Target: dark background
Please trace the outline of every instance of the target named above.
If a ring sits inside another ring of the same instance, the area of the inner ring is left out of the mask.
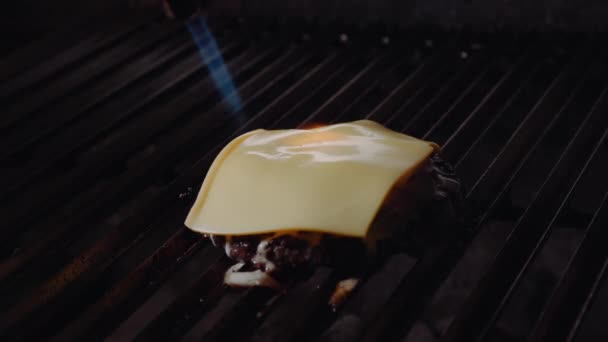
[[[88,25],[104,23],[108,25],[114,25],[133,13],[128,11],[125,0],[91,0],[87,1],[75,0],[56,0],[50,1],[19,0],[15,1],[4,1],[0,13],[0,30],[1,52],[7,52],[19,46],[40,38],[47,33],[64,31],[69,34],[71,28],[81,27],[84,22]]]
[[[445,29],[506,30],[578,31],[590,31],[605,30],[608,26],[608,2],[601,0],[574,1],[558,0],[533,1],[525,0],[311,0],[275,0],[257,1],[231,0],[227,1],[216,1],[216,6],[229,14],[255,18],[257,22],[280,19],[285,22],[299,22],[304,18],[314,22],[314,18],[324,17],[320,21],[363,25],[368,24],[386,26],[397,29],[410,27],[429,26]],[[0,13],[1,37],[4,48],[38,37],[47,32],[69,28],[80,22],[102,22],[111,26],[117,21],[142,13],[133,8],[146,6],[158,0],[57,0],[51,1],[21,0],[17,1],[6,1]]]

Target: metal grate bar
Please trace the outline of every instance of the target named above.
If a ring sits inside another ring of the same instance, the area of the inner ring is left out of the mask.
[[[8,264],[0,266],[1,274],[5,276],[13,271],[17,268],[18,264],[22,264],[25,260],[30,259],[39,252],[47,249],[57,243],[59,239],[64,239],[63,234],[71,229],[68,225],[61,225],[62,228],[55,230],[51,236],[45,236],[45,239],[39,239],[27,250],[25,255],[19,254],[15,255],[9,260]],[[175,118],[175,113],[180,104],[189,107],[199,100],[199,96],[194,96],[188,97],[189,94],[198,95],[207,93],[211,95],[213,87],[209,84],[209,80],[206,80],[193,88],[193,90],[161,107],[157,110],[149,114],[158,113],[156,117],[170,119]],[[241,71],[247,71],[260,65],[258,64],[273,55],[259,54],[257,50],[252,50],[247,52],[230,62],[238,63],[242,63],[243,68],[235,69],[237,78]],[[105,158],[114,158],[118,157],[114,150],[108,149]],[[77,219],[71,214],[71,221],[73,221],[73,227],[77,227],[79,224]],[[55,217],[56,222],[60,224],[63,219],[61,214]],[[47,225],[53,225],[54,219],[51,218],[44,223]],[[140,110],[139,106],[128,110],[131,111]],[[115,147],[122,148],[120,140]],[[81,217],[85,218],[87,214],[83,213]],[[133,125],[141,125],[136,122]],[[143,118],[147,119],[150,117],[146,116]],[[122,151],[123,154],[128,151]],[[102,153],[102,150],[97,153]],[[132,146],[127,144],[126,146]]]
[[[84,108],[75,112],[87,112],[86,117],[64,128],[57,136],[45,139],[43,143],[35,147],[30,159],[12,172],[8,172],[5,180],[1,183],[6,190],[3,196],[13,196],[15,191],[38,178],[49,168],[50,164],[65,160],[89,143],[100,137],[111,128],[135,114],[143,108],[175,88],[178,84],[196,77],[203,77],[203,73],[199,57],[190,51],[189,56],[178,61],[170,60],[171,65],[162,65],[162,72],[158,74],[152,73],[144,76],[143,80],[132,86],[136,89],[124,89],[109,100],[98,104],[93,108]],[[225,58],[230,62],[238,54],[242,53],[242,47],[238,44],[231,44],[222,51]],[[111,116],[103,116],[99,113],[116,113]],[[7,181],[16,178],[18,173],[20,177],[18,181]]]
[[[448,279],[462,270],[479,238],[466,245],[447,240],[415,257],[402,254],[394,255],[375,267],[367,269],[357,289],[336,314],[325,305],[336,282],[344,276],[338,271],[324,266],[286,282],[284,291],[277,293],[266,289],[228,290],[221,283],[230,261],[198,234],[185,229],[182,222],[201,179],[220,149],[235,136],[255,128],[288,128],[319,122],[332,122],[370,118],[394,128],[444,144],[444,157],[457,164],[465,185],[471,185],[469,214],[480,235],[492,234],[490,226],[497,217],[522,216],[514,228],[506,224],[493,239],[498,257],[487,272],[479,272],[481,292],[467,289],[453,309],[463,307],[464,315],[451,322],[459,335],[448,337],[477,336],[472,322],[481,314],[488,334],[502,310],[543,245],[544,237],[569,206],[573,189],[584,189],[581,179],[589,180],[598,169],[581,165],[578,160],[599,163],[603,152],[578,153],[588,146],[603,146],[608,118],[603,118],[607,100],[604,76],[586,62],[597,55],[568,40],[563,52],[546,43],[503,41],[470,50],[463,43],[438,42],[437,48],[416,48],[421,43],[400,41],[379,47],[352,37],[349,43],[331,46],[312,43],[291,44],[265,39],[248,48],[235,32],[226,31],[220,43],[244,102],[245,112],[230,114],[183,37],[165,30],[166,39],[143,39],[165,42],[148,48],[142,45],[124,46],[136,36],[161,29],[149,26],[104,48],[102,56],[119,50],[117,64],[132,55],[150,62],[111,67],[112,72],[99,76],[85,67],[95,59],[73,57],[62,72],[41,73],[39,82],[28,83],[28,89],[64,82],[64,87],[36,97],[43,102],[25,107],[52,106],[13,123],[18,130],[3,137],[11,165],[16,166],[0,184],[11,190],[2,195],[9,211],[0,271],[2,304],[8,311],[0,313],[0,337],[18,340],[105,338],[124,340],[174,339],[215,341],[228,340],[287,340],[399,339],[425,318],[421,313],[435,307],[449,271],[457,266]],[[569,323],[549,334],[572,337],[583,316],[589,317],[590,300],[598,290],[603,271],[601,223],[599,210],[560,281],[554,285],[554,293],[535,331],[543,337],[542,325],[564,319]],[[509,194],[530,177],[527,172],[538,164],[534,157],[549,147],[555,148],[542,168],[550,177],[533,183],[541,191],[522,208],[508,204]],[[15,137],[36,127],[41,129],[21,142]],[[560,131],[564,144],[548,145]],[[79,104],[68,99],[75,94],[87,95]],[[57,122],[44,114],[61,109]],[[581,310],[567,311],[563,303],[572,303]],[[607,184],[602,180],[594,191],[604,191]],[[508,259],[517,263],[497,269]],[[582,272],[591,260],[592,272]],[[576,220],[590,220],[589,212]],[[577,109],[588,115],[577,118]],[[461,59],[460,51],[471,52]]]
[[[490,63],[487,70],[471,83],[450,108],[444,111],[441,115],[431,126],[426,132],[423,138],[428,140],[432,140],[442,146],[456,125],[457,127],[464,117],[470,117],[485,101],[494,95],[494,91],[503,84],[504,80],[510,76],[514,70],[521,66],[520,64],[524,57],[517,61],[505,72],[503,65],[504,61]],[[442,132],[443,128],[443,137],[436,131]],[[490,86],[491,92],[486,92]],[[476,101],[481,98],[481,101]]]
[[[496,100],[490,96],[497,94],[498,90],[502,91],[498,86],[508,86],[505,81],[512,75],[516,67],[522,67],[522,58],[512,67],[506,70],[503,77],[495,77],[496,87],[489,86],[485,89],[491,89],[487,96],[480,92],[479,97],[481,100],[480,104],[475,111],[472,112],[468,118],[476,114],[480,109],[483,110],[483,105],[494,101]],[[407,329],[407,324],[404,325],[406,318],[404,318],[402,313],[397,314],[392,311],[383,310],[383,311],[387,317],[400,317],[401,319],[392,322],[388,331],[390,332],[379,335],[398,336],[409,329]],[[412,298],[408,299],[401,296],[402,299],[398,300],[392,299],[390,303],[397,303],[390,306],[401,306],[401,310],[407,310],[411,316],[413,310],[411,310]],[[444,150],[450,148],[455,136],[464,129],[468,129],[467,124],[471,122],[470,120],[466,120],[464,124],[459,127],[447,141],[445,146],[443,146]],[[435,261],[435,266],[427,266],[425,271],[425,267],[419,267],[424,271],[418,272],[419,276],[426,277],[427,274],[432,274],[441,273]],[[397,293],[418,293],[416,289],[412,289],[408,288],[407,291],[402,289]],[[374,339],[379,333],[369,335],[371,339]],[[445,255],[446,251],[443,247],[444,251],[439,253]],[[522,85],[527,84],[528,80],[525,80]],[[424,264],[425,259],[419,264]],[[504,106],[508,106],[509,102],[508,102]],[[501,113],[497,109],[496,113]],[[436,128],[431,126],[431,130]],[[449,258],[449,256],[444,256],[444,258]],[[401,333],[396,333],[396,331],[401,331]],[[432,259],[426,258],[427,261]]]
[[[9,208],[14,206],[15,210],[7,222],[26,224],[28,219],[34,219],[30,208],[35,207],[40,211],[34,214],[42,214],[45,207],[43,202],[48,200],[47,195],[57,198],[58,194],[65,194],[75,190],[74,186],[78,184],[79,180],[90,181],[93,175],[98,175],[105,170],[98,165],[92,165],[86,161],[100,160],[117,161],[132,151],[124,148],[127,146],[134,149],[159,130],[166,129],[167,125],[179,118],[175,112],[183,116],[201,101],[198,97],[203,98],[203,102],[218,101],[216,93],[210,80],[206,78],[203,81],[189,88],[169,104],[164,104],[154,111],[154,116],[150,114],[146,117],[146,121],[142,125],[130,120],[129,125],[138,125],[142,130],[142,134],[135,136],[127,136],[121,137],[123,145],[119,145],[116,141],[112,141],[113,144],[108,143],[114,136],[107,137],[106,141],[98,142],[101,146],[94,146],[82,152],[75,162],[81,165],[55,180],[54,184],[47,184],[43,187],[32,189],[33,184],[29,184],[29,189],[20,191],[20,199],[27,203],[9,204]],[[244,66],[244,71],[249,70],[262,60],[269,58],[269,55],[259,55],[258,51],[249,51],[249,57],[239,56],[237,61],[250,60]],[[29,197],[31,191],[35,191],[39,198]],[[175,107],[185,108],[181,111],[176,111]],[[72,184],[71,188],[64,185],[68,183]],[[188,95],[197,95],[197,97],[188,97]]]
[[[545,127],[537,140],[529,149],[517,164],[515,170],[504,184],[493,200],[477,210],[485,212],[478,221],[474,231],[479,231],[484,223],[486,222],[487,216],[495,211],[496,205],[507,193],[507,190],[518,176],[524,166],[528,164],[530,159],[539,148],[540,143],[553,128],[554,124],[562,113],[560,113]],[[458,281],[453,279],[461,278],[460,274],[471,274],[471,268],[466,264],[470,258],[478,259],[478,256],[473,254],[469,257],[465,254],[463,261],[456,267],[443,286],[435,295],[430,307],[431,308],[437,305],[440,298],[450,291],[448,284]],[[504,108],[511,107],[513,104],[526,98],[520,95],[522,91],[529,83],[531,79],[526,79],[514,98],[509,99],[505,104]],[[472,254],[480,248],[475,246],[482,240],[484,234],[479,233],[475,240],[468,246]],[[505,109],[496,112],[498,116],[502,116]],[[446,149],[450,149],[451,144],[447,144]],[[493,234],[497,235],[496,239],[499,239],[500,234]],[[492,118],[491,122],[498,122]],[[452,142],[452,137],[447,141]],[[473,261],[478,265],[478,260]],[[490,130],[489,126],[486,131]],[[505,148],[510,145],[506,144]]]
[[[193,318],[203,314],[217,303],[226,290],[223,284],[223,277],[225,270],[229,265],[224,259],[223,261],[216,263],[198,279],[196,283],[185,292],[174,302],[156,318],[152,320],[144,321],[145,329],[136,335],[133,334],[139,331],[129,331],[128,334],[135,337],[134,340],[148,341],[152,339],[175,339],[175,333],[181,330],[182,326],[188,324]],[[134,329],[130,325],[129,330]],[[204,294],[202,298],[200,294]]]
[[[135,82],[141,77],[163,65],[167,65],[166,61],[171,61],[192,46],[184,37],[180,39],[171,39],[167,41],[157,43],[153,50],[134,60],[127,60],[107,77],[94,85],[72,95],[56,105],[45,108],[36,116],[8,132],[2,139],[2,143],[6,146],[6,154],[0,157],[2,159],[10,158],[27,148],[46,139],[64,129],[65,125],[79,119],[99,104],[111,100],[113,95]]]
[[[466,96],[481,78],[485,76],[488,68],[485,63],[483,54],[477,54],[471,58],[463,68],[452,78],[446,81],[430,101],[425,104],[400,130],[414,136],[423,136],[428,126],[439,118],[436,117],[447,110],[440,108],[447,103],[455,105],[459,102],[462,97]]]
[[[324,81],[319,84],[315,90],[311,92],[282,115],[269,127],[278,129],[297,126],[300,122],[300,118],[307,113],[315,112],[317,108],[320,108],[322,103],[338,99],[329,97],[341,95],[341,90],[346,90],[342,85],[349,82],[353,73],[357,73],[357,70],[365,69],[365,65],[370,66],[377,62],[378,57],[370,60],[367,55],[365,56],[347,63],[334,74],[327,77]]]
[[[76,44],[57,52],[53,57],[48,54],[41,54],[40,51],[48,52],[60,46],[57,40],[65,42],[65,37],[61,33],[55,39],[45,39],[33,43],[30,47],[19,50],[14,54],[0,60],[0,78],[8,82],[0,84],[0,103],[4,103],[25,90],[40,82],[44,82],[61,74],[74,65],[81,63],[92,56],[117,43],[145,27],[144,22],[139,20],[123,23],[123,28],[117,31],[114,27],[107,31],[91,33]]]
[[[588,112],[590,105],[599,97],[597,93],[598,83],[591,81],[586,81],[577,86],[566,106],[554,117],[537,142],[533,147],[535,153],[525,156],[526,160],[530,159],[528,169],[542,170],[544,175],[546,167],[537,165],[541,155],[547,157],[551,160],[558,158],[557,152],[552,152],[549,148],[555,150],[566,146],[566,138],[571,137],[582,120],[581,112]],[[568,193],[566,201],[560,207],[549,224],[545,229],[535,248],[522,268],[523,273],[518,274],[517,280],[509,290],[508,296],[516,298],[509,299],[509,305],[513,306],[520,302],[517,296],[525,296],[525,285],[539,281],[533,276],[541,271],[548,255],[557,248],[555,244],[559,243],[559,233],[565,231],[559,227],[562,216],[566,214],[567,208],[566,202],[571,202],[570,197],[576,197],[576,193]],[[513,315],[513,307],[507,307],[506,312],[502,313],[495,329],[498,331],[500,326],[508,326],[510,321],[521,321]],[[541,305],[546,301],[535,297],[535,305],[525,312],[530,316],[540,315]],[[553,282],[545,279],[542,286],[547,293],[555,285],[557,279]],[[608,187],[608,182],[595,182],[595,188],[600,189]],[[525,335],[523,324],[519,322],[517,335]],[[572,222],[571,226],[577,227],[585,224],[586,218],[577,222]],[[559,253],[566,256],[575,250],[568,251],[562,246]],[[527,318],[527,329],[531,329],[534,323],[533,319]],[[588,178],[592,176],[590,170],[583,178]],[[596,165],[602,158],[595,158]],[[559,144],[555,143],[557,138],[561,140]],[[577,185],[577,190],[581,190],[581,185]],[[565,263],[559,267],[566,269]],[[521,168],[516,172],[519,176]],[[598,169],[589,166],[594,171]],[[502,307],[497,310],[506,310]],[[595,204],[588,203],[593,207]],[[501,191],[501,196],[505,195]]]
[[[200,336],[206,341],[224,341],[231,338],[236,338],[242,340],[247,338],[241,334],[244,331],[248,331],[247,327],[242,325],[242,321],[256,316],[256,311],[272,298],[273,293],[265,288],[253,288],[242,291],[233,291],[226,293],[215,307],[201,320],[196,324],[192,334],[188,333],[183,337],[183,340],[191,340]],[[241,323],[239,330],[235,330],[233,323]]]
[[[268,82],[267,77],[273,77],[271,72],[263,72],[260,77],[256,76],[255,82],[250,82],[242,88],[242,94],[246,94],[251,91],[255,91],[256,96],[264,95],[264,90],[272,86],[278,87],[282,86],[273,82]],[[288,58],[283,58],[273,64],[275,66],[269,70],[274,68],[277,72],[281,71],[283,75],[292,68],[295,68],[298,64],[293,65],[293,61]],[[201,125],[203,121],[199,124],[185,128],[193,132],[183,135],[166,137],[174,143],[184,138],[183,136],[189,137],[196,134],[196,127],[200,127],[205,125]],[[165,153],[159,153],[159,161],[166,161],[170,156]],[[295,57],[299,55],[295,49],[289,56]],[[287,65],[292,65],[286,69],[287,71],[283,70]],[[220,107],[216,107],[216,111],[220,111]],[[174,132],[176,135],[181,132]],[[140,171],[150,171],[146,169]],[[200,121],[201,117],[196,119]],[[303,61],[306,59],[299,58]],[[202,120],[206,120],[203,116]],[[118,188],[125,188],[121,186]],[[170,154],[174,154],[172,151]]]
[[[470,65],[462,59],[454,61],[455,58],[451,58],[451,63],[447,62],[436,67],[439,71],[435,74],[429,76],[428,81],[417,90],[413,92],[412,96],[402,103],[393,114],[389,116],[387,126],[399,131],[403,131],[405,127],[423,111],[426,106],[427,106],[442,93],[451,88],[445,83],[454,83],[458,78],[464,76],[463,69]]]
[[[510,298],[517,287],[520,286],[522,278],[542,248],[553,228],[558,218],[571,199],[575,188],[576,188],[583,177],[589,173],[589,165],[598,160],[601,160],[601,156],[600,149],[605,140],[605,135],[600,140],[598,144],[591,154],[591,156],[587,161],[576,179],[565,194],[560,194],[560,196],[564,196],[552,219],[543,230],[540,230],[540,235],[534,248],[523,265],[509,288],[504,295],[500,303],[496,308],[493,316],[489,322],[493,323],[496,321],[503,310],[507,302]]]
[[[462,150],[471,144],[464,142],[459,142],[464,138],[474,138],[474,134],[466,134],[469,132],[477,132],[482,131],[483,123],[483,118],[492,118],[491,113],[500,113],[500,108],[507,108],[508,105],[500,105],[516,99],[519,91],[524,88],[537,72],[539,66],[535,65],[530,69],[530,55],[525,55],[515,64],[491,90],[486,96],[468,116],[462,122],[453,132],[444,133],[432,132],[438,128],[433,127],[431,130],[431,135],[439,139],[445,134],[450,134],[443,144],[442,149],[442,153],[447,160],[456,161],[458,155],[463,155],[465,151]],[[521,79],[525,80],[519,88],[516,88]],[[527,73],[528,77],[524,77]]]
[[[69,70],[75,70],[79,72],[62,72],[58,79],[40,83],[27,88],[27,92],[23,96],[27,96],[27,101],[20,97],[11,98],[13,105],[8,105],[0,122],[0,129],[8,129],[15,126],[15,124],[36,114],[43,109],[70,95],[73,91],[77,91],[88,82],[92,82],[101,77],[107,72],[119,66],[121,61],[141,55],[160,42],[177,33],[177,30],[169,31],[164,27],[151,26],[135,32],[119,42],[119,44],[114,44],[96,58],[85,58],[82,65],[72,66]]]
[[[343,52],[336,54],[332,54],[308,73],[290,87],[282,94],[264,108],[252,116],[250,120],[238,129],[226,139],[217,148],[224,146],[231,140],[240,135],[248,131],[273,124],[281,118],[287,113],[293,112],[295,108],[302,105],[314,97],[314,91],[304,97],[302,94],[307,94],[311,88],[323,89],[329,85],[352,62]],[[345,64],[344,60],[349,60]]]
[[[321,340],[326,341],[339,341],[359,339],[370,328],[370,324],[385,307],[393,295],[399,288],[407,277],[410,276],[416,263],[415,259],[403,254],[399,254],[390,258],[376,274],[372,274],[360,288],[357,293],[343,310],[330,327],[322,335]]]
[[[295,124],[294,119],[288,120],[282,120],[274,126],[277,127],[294,127],[292,126],[304,127],[314,121],[324,122],[323,118],[328,118],[336,113],[336,111],[343,107],[348,103],[352,102],[352,98],[358,96],[372,80],[385,72],[388,66],[391,72],[397,72],[404,63],[395,62],[394,58],[387,54],[383,54],[370,62],[345,84],[341,89],[336,92],[320,106],[302,120]],[[289,118],[289,115],[285,115],[284,118]]]
[[[416,305],[420,302],[419,298],[424,296],[422,286],[428,287],[429,283],[431,283],[430,274],[441,275],[441,267],[438,262],[441,259],[450,259],[448,251],[444,246],[428,254],[423,259],[419,260],[397,290],[393,292],[394,294],[388,301],[384,302],[381,312],[380,317],[375,319],[372,323],[365,324],[366,328],[364,339],[372,341],[387,335],[392,336],[399,336],[391,334],[396,330],[401,330],[406,329],[404,325],[408,319],[400,311],[407,311],[409,315],[414,314]],[[390,333],[389,334],[385,328],[388,324]],[[394,317],[400,317],[400,320],[394,320]],[[392,326],[392,322],[400,327]]]
[[[569,177],[570,167],[577,165],[577,159],[585,155],[580,153],[593,137],[598,127],[602,127],[602,114],[603,108],[600,106],[592,111],[581,126],[553,169],[535,199],[518,222],[493,265],[467,302],[463,308],[464,312],[454,321],[446,333],[446,340],[451,340],[463,338],[471,339],[475,338],[475,331],[479,332],[478,328],[481,321],[487,323],[492,314],[491,309],[500,303],[501,295],[507,290],[512,277],[524,260],[530,248],[530,244],[538,239],[538,227],[542,226],[546,213],[552,212],[555,206],[556,196],[562,197],[559,191],[560,187]]]
[[[570,261],[566,272],[553,292],[547,305],[530,338],[530,341],[565,340],[577,317],[578,309],[583,307],[587,295],[593,287],[595,279],[602,269],[608,257],[604,248],[607,238],[604,227],[608,226],[608,192],[597,210],[591,222],[586,229],[585,237]]]
[[[132,271],[89,307],[56,336],[56,341],[81,339],[87,336],[104,336],[111,329],[127,318],[127,313],[134,311],[140,305],[139,311],[149,314],[157,307],[170,300],[170,294],[174,291],[180,292],[188,287],[195,278],[191,275],[201,273],[222,256],[221,251],[205,244],[200,236],[184,229],[180,229]],[[147,295],[151,294],[166,280],[155,300],[147,300],[152,304],[143,304]],[[132,322],[124,323],[130,327],[136,324]],[[177,270],[176,274],[169,278]]]
[[[212,281],[221,281],[223,276],[223,270],[214,265],[227,266],[226,261],[220,261],[223,256],[222,250],[209,246],[199,254],[198,259],[205,263],[205,267],[185,268],[176,276],[172,276],[170,281],[146,300],[111,334],[110,339],[127,340],[133,340],[139,333],[143,333],[144,329],[155,327],[154,322],[162,321],[172,312],[172,308],[177,308],[178,316],[184,309],[183,305],[191,307],[198,312],[202,313],[211,308],[222,292]],[[167,329],[162,329],[159,335],[155,335],[155,337],[165,336],[171,332]],[[109,334],[97,328],[98,336],[103,336]],[[173,319],[179,321],[181,317],[174,317]],[[178,283],[178,279],[182,278],[183,282]],[[192,275],[203,275],[198,278]],[[180,297],[185,293],[185,297]],[[179,304],[183,306],[178,308]]]
[[[186,93],[176,101],[168,104],[157,111],[159,119],[168,118],[173,118],[177,108],[183,108],[183,111],[191,110],[199,101],[195,95],[199,95],[206,88],[193,87]],[[103,205],[103,196],[116,196],[117,194],[106,191],[102,189],[93,189],[91,192],[84,194],[91,199],[81,198],[78,199],[79,205],[87,206],[85,203],[96,203]],[[158,145],[163,147],[150,156],[154,163],[161,163],[166,154],[175,153],[172,151],[182,145],[179,143],[174,143],[175,145]],[[106,151],[102,151],[94,158],[99,158],[106,159],[116,156],[116,149],[125,146],[134,146],[133,142],[128,140],[115,145],[110,145]],[[271,53],[263,55],[251,51],[250,60],[244,65],[250,68],[260,67],[260,63],[272,56]],[[125,183],[133,174],[140,175],[144,181],[146,179],[142,176],[151,171],[152,164],[139,165],[139,170],[131,170],[132,174],[123,175],[122,180]],[[181,131],[171,133],[174,134],[184,133],[183,130],[190,131],[189,134],[183,134],[175,141],[186,140],[197,136],[195,131],[198,125],[191,125],[193,126],[183,127]],[[151,120],[151,116],[147,116],[146,125],[154,124],[155,122]],[[281,59],[273,63],[290,63],[289,59]],[[141,136],[127,136],[123,139],[141,139]],[[253,79],[248,82],[248,88],[255,89],[251,86],[255,85],[250,83],[256,79]],[[208,120],[208,117],[196,117],[197,120]],[[209,84],[207,90],[213,93],[213,87]],[[75,226],[78,225],[76,218],[72,217]],[[121,185],[120,189],[124,191],[128,188]],[[263,84],[264,79],[256,81]],[[141,124],[135,123],[138,127],[142,127]],[[295,52],[290,55],[295,58]],[[88,215],[83,213],[82,218]],[[150,133],[151,129],[144,131]],[[103,154],[107,155],[105,158]]]
[[[331,114],[333,114],[331,121],[336,122],[342,120],[342,118],[350,117],[359,118],[370,112],[376,104],[374,99],[382,98],[384,103],[389,103],[390,93],[396,87],[401,86],[403,78],[409,79],[413,77],[413,74],[419,73],[422,65],[418,66],[419,62],[426,64],[424,58],[426,56],[420,57],[415,54],[409,58],[404,58],[403,60],[377,76],[361,94],[352,101],[343,105],[335,114],[328,111],[319,115],[316,115],[314,120],[323,122],[327,122]],[[301,124],[306,124],[309,120],[307,117]]]
[[[384,315],[387,309],[387,304],[395,302],[394,293],[420,293],[402,290],[404,285],[427,283],[417,278],[426,270],[432,265],[427,261],[436,260],[437,255],[430,254],[436,258],[429,257],[418,263],[408,257],[412,267],[403,267],[405,261],[392,259],[388,263],[396,262],[400,267],[381,271],[376,275],[372,275],[369,281],[362,285],[358,292],[351,302],[352,306],[350,310],[346,308],[323,336],[327,340],[344,340],[354,339],[365,333],[365,339],[375,340],[383,329],[376,318],[380,314],[385,317],[392,314]],[[401,306],[406,299],[398,299],[396,305],[389,304],[389,311],[397,306]],[[371,285],[376,276],[380,279],[375,285]],[[383,293],[384,297],[379,299],[379,293]],[[395,285],[387,287],[387,282]],[[452,83],[453,88],[458,86]],[[368,303],[367,305],[361,303]]]
[[[475,203],[481,203],[485,202],[488,196],[492,196],[493,192],[491,191],[496,185],[491,183],[500,181],[513,170],[507,166],[516,166],[515,160],[520,156],[524,146],[534,141],[535,133],[546,124],[547,117],[543,114],[558,107],[569,92],[569,88],[562,86],[577,80],[580,66],[579,64],[572,62],[569,66],[564,69],[557,78],[554,79],[547,89],[535,103],[534,107],[532,108],[515,129],[508,139],[504,146],[492,161],[488,167],[478,179],[467,193],[467,197],[472,199]],[[472,145],[464,156],[457,162],[457,167],[461,166],[465,163],[469,162],[467,159],[474,148],[488,132],[490,128],[504,128],[498,125],[494,126],[503,115],[508,112],[502,111],[491,123],[476,142]],[[517,107],[514,106],[509,108],[511,111]],[[508,134],[511,132],[507,131],[504,133]],[[512,117],[510,121],[514,121]]]
[[[310,278],[293,288],[278,305],[272,307],[270,312],[261,325],[255,331],[251,339],[253,341],[292,341],[298,339],[311,329],[311,321],[314,322],[322,308],[326,307],[325,299],[329,296],[329,292],[333,287],[336,281],[335,275],[333,270],[325,267],[319,267]],[[187,336],[197,338],[200,336],[195,326]],[[293,322],[288,326],[284,323]]]
[[[263,127],[271,122],[272,119],[289,110],[293,103],[298,101],[301,96],[301,92],[306,90],[321,83],[341,65],[343,56],[342,54],[331,54],[309,72],[304,75],[294,84],[283,92],[282,94],[257,113],[253,114],[249,120],[243,125],[235,130],[230,136],[215,147],[216,152],[230,140],[239,135],[256,128]]]
[[[432,56],[421,61],[417,68],[392,87],[387,88],[390,92],[380,103],[366,112],[366,106],[361,103],[356,102],[349,106],[343,109],[336,120],[346,120],[353,117],[360,113],[366,116],[364,118],[380,121],[385,121],[388,117],[387,124],[390,124],[391,113],[396,111],[402,106],[403,98],[409,93],[419,94],[414,91],[416,85],[432,75],[441,63],[440,61],[445,61],[447,47],[434,52]],[[425,88],[428,85],[422,84],[421,89]],[[416,60],[416,54],[412,58]],[[359,105],[362,109],[358,109]]]
[[[606,284],[606,276],[608,273],[608,260],[606,260],[603,265],[597,277],[584,302],[580,312],[575,321],[567,341],[588,341],[598,337],[601,339],[606,338],[605,323],[604,319],[608,295]]]
[[[106,240],[111,239],[108,241],[114,241],[113,244],[118,244],[123,243],[120,241],[128,241],[129,237],[129,232],[137,232],[137,230],[141,225],[134,222],[129,222],[129,224],[126,224],[122,227],[118,227],[114,230],[112,234],[109,234]],[[25,258],[34,256],[39,255],[44,252],[50,247],[55,248],[57,243],[64,243],[61,239],[61,234],[57,234],[53,236],[56,240],[51,239],[49,240],[44,240],[36,247],[41,247],[35,253],[27,254],[26,253]],[[96,256],[96,258],[92,258],[86,259],[87,261],[86,265],[79,265],[80,268],[84,268],[89,267],[93,265],[98,261],[100,256]],[[15,258],[9,260],[9,262],[4,266],[9,267],[9,270],[15,270],[20,269],[15,267]],[[64,233],[73,229],[77,228],[79,224],[75,218],[73,218],[74,226],[70,228],[66,228],[60,233]],[[109,254],[116,253],[116,247],[106,250],[105,254]],[[55,287],[53,291],[47,291],[47,295],[52,295],[52,292],[59,290]],[[73,272],[69,272],[70,277],[76,276],[78,274]],[[23,284],[31,284],[28,280],[20,283]],[[94,193],[89,195],[93,197],[100,197]],[[92,229],[88,229],[89,234],[96,230]],[[87,218],[86,214],[83,213],[82,219]],[[179,146],[169,145],[171,148],[175,148]],[[109,203],[113,202],[111,198],[108,198]],[[149,172],[151,169],[146,169],[145,171]],[[123,187],[121,187],[122,190],[128,190]],[[17,261],[24,261],[21,259],[17,259]],[[123,182],[127,181],[123,177]],[[154,161],[158,163],[158,159],[154,159],[157,161]],[[56,257],[51,260],[55,261]],[[141,166],[145,168],[145,164]],[[70,271],[69,267],[66,271]],[[141,175],[142,170],[139,170]],[[113,196],[117,196],[114,193]],[[39,263],[42,260],[38,260]],[[34,276],[38,276],[35,273]],[[59,279],[63,279],[60,276]],[[106,194],[112,196],[111,194]],[[61,222],[60,220],[57,222]],[[100,227],[96,228],[99,229]]]

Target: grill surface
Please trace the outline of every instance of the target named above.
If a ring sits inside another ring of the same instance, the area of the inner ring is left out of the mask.
[[[606,340],[608,333],[602,323],[608,309],[607,213],[608,101],[605,53],[601,38],[562,37],[557,41],[497,35],[485,37],[420,34],[382,44],[380,37],[354,36],[344,44],[313,36],[299,39],[268,34],[248,35],[235,24],[214,25],[218,42],[244,102],[244,114],[228,114],[184,28],[151,22],[98,35],[53,52],[48,59],[25,68],[15,56],[0,63],[22,67],[20,73],[1,72],[8,79],[0,84],[0,137],[2,232],[0,255],[0,335],[2,340],[79,340],[84,338],[218,340],[250,339],[255,341],[384,339],[405,341],[540,340]],[[231,290],[222,286],[223,273],[230,264],[221,251],[183,227],[183,221],[205,173],[220,148],[235,135],[256,128],[290,128],[314,122],[328,123],[371,118],[392,128],[442,144],[445,158],[454,164],[468,191],[467,226],[462,241],[441,242],[418,258],[398,253],[368,273],[355,293],[336,314],[329,311],[326,302],[340,275],[324,266],[289,283],[286,291],[277,294],[266,289]]]

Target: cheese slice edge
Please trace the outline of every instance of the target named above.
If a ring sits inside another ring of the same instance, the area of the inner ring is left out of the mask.
[[[384,200],[397,181],[405,183],[421,164],[439,147],[435,144],[392,131],[372,121],[362,120],[349,123],[338,124],[307,130],[257,130],[243,134],[232,141],[219,153],[210,168],[195,202],[186,219],[185,225],[195,231],[203,233],[234,236],[295,231],[305,231],[364,238]]]

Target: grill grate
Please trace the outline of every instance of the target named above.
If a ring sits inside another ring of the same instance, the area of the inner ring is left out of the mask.
[[[119,340],[160,338],[210,341],[240,338],[258,341],[386,339],[407,341],[531,339],[536,340],[588,340],[603,333],[601,317],[608,307],[605,277],[608,255],[602,247],[606,242],[607,146],[608,119],[607,68],[601,37],[563,37],[552,42],[535,37],[510,37],[497,34],[486,38],[451,34],[422,34],[382,44],[380,39],[361,35],[345,43],[330,42],[326,37],[301,40],[269,34],[251,35],[232,23],[215,24],[218,42],[244,102],[245,113],[228,115],[184,29],[151,21],[103,33],[58,52],[56,57],[12,76],[0,86],[0,103],[6,108],[0,122],[0,152],[3,220],[0,262],[0,335],[5,340],[45,339],[68,340],[109,337]],[[220,251],[184,227],[182,223],[204,174],[220,148],[234,136],[255,128],[289,128],[316,122],[327,123],[370,118],[395,129],[438,142],[467,187],[469,240],[442,242],[418,258],[397,253],[367,275],[355,293],[336,314],[327,310],[327,298],[341,275],[331,268],[322,267],[294,279],[282,294],[259,288],[236,291],[222,287],[223,273],[230,263]],[[9,57],[1,65],[23,63]]]

